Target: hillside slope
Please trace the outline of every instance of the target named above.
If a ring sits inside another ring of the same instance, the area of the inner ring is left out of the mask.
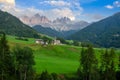
[[[14,16],[13,16],[10,14],[6,12],[4,12],[0,10],[0,31],[2,31],[6,33],[6,34],[18,36],[27,37],[38,37],[38,36],[37,32],[30,27],[22,23],[19,19]]]
[[[57,31],[53,29],[48,27],[44,27],[40,25],[37,25],[32,28],[34,29],[38,32],[52,37],[58,37],[65,38],[70,35],[76,32],[77,32],[77,30],[63,31]]]
[[[100,21],[94,23],[81,30],[74,34],[69,37],[69,39],[77,40],[82,41],[86,42],[84,41],[86,41],[94,43],[104,47],[120,47],[120,43],[119,45],[120,39],[120,12],[115,14],[114,15],[104,19]]]

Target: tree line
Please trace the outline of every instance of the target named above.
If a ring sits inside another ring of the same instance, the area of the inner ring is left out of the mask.
[[[60,75],[55,74],[57,73],[53,73],[49,74],[47,71],[43,71],[41,74],[37,74],[34,68],[35,63],[34,58],[33,52],[31,48],[27,47],[21,47],[18,45],[16,46],[11,50],[9,46],[6,38],[6,34],[2,32],[1,31],[0,38],[0,80],[63,80],[65,79],[64,76]]]
[[[86,49],[82,48],[81,52],[80,61],[80,67],[78,69],[78,80],[120,80],[120,69],[119,71],[120,67],[120,56],[117,56],[119,55],[115,53],[115,49],[113,48],[109,49],[111,50],[106,49],[105,51],[102,51],[100,58],[100,63],[98,60],[96,56],[97,54],[92,47],[93,46],[90,46]]]
[[[7,43],[5,32],[4,34],[3,32],[0,40],[0,80],[33,80],[34,70],[33,71],[33,66],[35,62],[34,61],[33,51],[30,48],[26,47],[22,47],[24,48],[17,46],[11,51]]]

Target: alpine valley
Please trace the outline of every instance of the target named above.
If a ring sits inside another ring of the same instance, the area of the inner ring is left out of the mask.
[[[46,16],[41,16],[41,15],[37,13],[38,14],[33,15],[32,17],[24,16],[20,17],[20,20],[24,22],[26,24],[27,24],[37,31],[43,34],[48,35],[54,37],[60,37],[65,38],[70,35],[78,31],[79,30],[83,29],[84,28],[89,25],[89,23],[85,21],[73,21],[67,17],[58,18],[52,21],[53,20],[49,20]]]
[[[0,80],[120,80],[120,0],[0,0]]]

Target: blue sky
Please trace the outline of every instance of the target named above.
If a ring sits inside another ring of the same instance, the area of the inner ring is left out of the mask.
[[[5,0],[7,1],[1,0],[0,1],[0,2],[5,3],[9,3],[11,4],[13,1],[14,2],[14,6],[10,7],[7,7],[10,9],[4,8],[1,9],[3,9],[17,16],[26,15],[32,16],[33,15],[37,13],[41,14],[39,15],[44,15],[48,17],[49,19],[53,20],[58,17],[64,17],[64,16],[68,17],[72,20],[84,20],[90,22],[97,21],[113,14],[120,11],[120,0]],[[7,5],[5,4],[5,6],[4,7]],[[12,2],[11,3],[10,2],[10,1]]]

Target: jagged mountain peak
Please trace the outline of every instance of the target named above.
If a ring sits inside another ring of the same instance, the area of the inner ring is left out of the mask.
[[[44,19],[48,19],[49,20],[46,16],[41,15],[38,13],[37,13],[32,17]]]
[[[37,13],[33,16],[38,17],[40,17],[40,15],[41,14]]]
[[[67,17],[56,18],[54,21],[49,20],[46,16],[42,16],[38,13],[37,13],[31,17],[22,17],[21,20],[25,23],[32,26],[38,25],[42,25],[44,27],[48,27],[54,29],[58,31],[64,31],[75,30],[79,30],[87,26],[88,24],[88,23],[84,21],[80,21],[74,22],[76,21],[71,21],[71,19]]]
[[[62,18],[57,18],[52,22],[55,23],[66,23],[71,22],[71,19],[67,17],[60,17]]]
[[[32,16],[33,17],[23,16],[19,19],[26,24],[30,25],[31,26],[37,25],[40,24],[50,23],[51,22],[46,16],[42,16],[38,13]]]

